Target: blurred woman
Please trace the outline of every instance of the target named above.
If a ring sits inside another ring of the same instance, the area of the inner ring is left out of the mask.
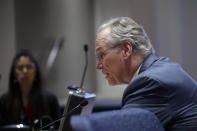
[[[42,83],[41,76],[37,61],[35,59],[28,51],[24,50],[23,50],[16,55],[11,66],[10,74],[9,79],[9,87],[8,92],[1,97],[0,102],[0,116],[1,126],[4,125],[17,124],[21,123],[26,124],[32,126],[35,119],[41,119],[45,117],[51,118],[53,120],[58,118],[60,114],[60,108],[56,97],[42,88]]]

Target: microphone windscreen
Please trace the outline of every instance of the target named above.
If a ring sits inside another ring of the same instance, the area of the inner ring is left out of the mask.
[[[83,107],[87,105],[88,103],[88,101],[84,100],[86,101],[84,101],[79,105]]]
[[[85,52],[89,51],[88,50],[88,45],[86,44],[85,43],[84,48]]]

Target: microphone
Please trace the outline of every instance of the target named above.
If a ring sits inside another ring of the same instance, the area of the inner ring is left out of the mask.
[[[71,110],[67,113],[63,115],[59,118],[58,118],[52,122],[40,128],[39,130],[41,130],[52,125],[63,118],[69,115],[79,108],[86,106],[88,103],[88,101],[86,100],[84,100],[81,102]]]
[[[87,53],[88,49],[88,45],[86,44],[84,45],[85,57],[86,63],[84,69],[83,75],[81,80],[80,89],[84,88],[83,87],[84,80],[87,69],[88,65],[88,57]]]

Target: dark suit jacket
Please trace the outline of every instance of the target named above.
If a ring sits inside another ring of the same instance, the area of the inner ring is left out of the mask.
[[[122,108],[141,108],[146,109],[156,114],[156,115],[160,120],[166,130],[170,130],[176,131],[174,130],[183,131],[197,131],[197,85],[196,81],[189,76],[181,67],[181,66],[176,63],[172,62],[170,59],[162,57],[158,57],[152,54],[146,58],[141,67],[138,76],[130,82],[128,86],[125,90],[123,95],[122,104]]]

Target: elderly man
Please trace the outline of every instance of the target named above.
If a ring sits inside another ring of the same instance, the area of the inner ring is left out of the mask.
[[[122,109],[127,108],[141,108],[146,109],[156,114],[166,130],[173,131],[197,131],[197,85],[196,81],[183,70],[179,64],[173,62],[168,58],[163,57],[159,57],[154,54],[154,51],[149,39],[142,27],[130,18],[126,17],[121,17],[112,19],[101,25],[98,29],[98,33],[96,38],[95,53],[96,51],[97,63],[96,67],[99,71],[100,69],[110,85],[128,84],[128,85],[124,92],[122,100]]]

